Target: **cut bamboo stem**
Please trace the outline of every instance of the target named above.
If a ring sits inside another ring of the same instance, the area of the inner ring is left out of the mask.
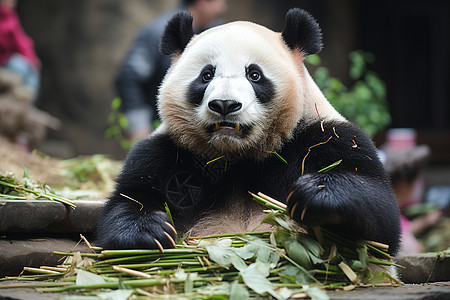
[[[117,266],[113,266],[113,269],[118,272],[122,272],[125,273],[138,277],[147,278],[151,278],[151,275],[147,274],[143,272],[138,271],[126,268]]]
[[[262,193],[263,192],[258,192],[258,194],[256,194],[263,198],[272,203],[281,207],[285,209],[287,209],[287,205],[279,201],[274,199],[269,196]]]

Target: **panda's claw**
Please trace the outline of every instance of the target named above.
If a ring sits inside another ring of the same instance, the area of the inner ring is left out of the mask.
[[[306,213],[307,207],[306,205],[302,211],[301,215],[300,220],[303,221]]]
[[[295,211],[299,203],[297,201],[292,207],[290,210],[290,215],[293,220],[294,218]],[[292,196],[292,193],[291,194]]]
[[[155,238],[154,241],[157,246],[162,253],[164,252],[164,249],[160,242]]]
[[[165,234],[167,238],[173,246],[175,249],[176,245],[176,244],[174,240],[170,235],[169,233],[165,232],[163,233]]]
[[[176,236],[179,234],[177,232],[173,225],[168,222],[165,222],[166,225],[173,231]]]

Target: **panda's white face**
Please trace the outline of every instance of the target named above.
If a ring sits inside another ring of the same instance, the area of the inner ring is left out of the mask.
[[[175,59],[160,88],[159,99],[159,111],[165,128],[176,142],[190,149],[213,158],[222,155],[256,156],[276,150],[288,139],[301,118],[306,103],[305,99],[303,66],[295,62],[291,52],[282,40],[281,35],[261,26],[247,22],[234,22],[211,29],[193,38],[183,52]]]

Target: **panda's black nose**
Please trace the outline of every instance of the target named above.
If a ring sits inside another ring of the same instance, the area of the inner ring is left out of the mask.
[[[242,105],[242,104],[236,101],[232,100],[213,100],[208,103],[208,107],[213,111],[219,113],[224,116],[230,113],[235,112],[241,109]]]

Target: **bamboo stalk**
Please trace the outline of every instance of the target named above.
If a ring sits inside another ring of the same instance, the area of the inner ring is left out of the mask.
[[[272,203],[281,207],[285,209],[287,209],[287,205],[266,195],[261,192],[257,192],[259,193],[257,195],[267,200]]]
[[[204,236],[188,237],[189,240],[193,240],[210,239],[222,238],[231,237],[236,237],[239,233],[230,233],[228,234],[221,234]],[[241,233],[243,235],[261,235],[270,234],[270,232],[265,231],[263,232],[251,232]]]
[[[150,275],[143,272],[138,271],[122,267],[117,266],[113,266],[113,269],[118,272],[121,272],[129,274],[135,276],[145,278],[151,278],[151,276]]]
[[[28,267],[24,267],[24,271],[31,272],[29,273],[42,274],[61,274],[61,272],[56,272],[58,271],[44,269],[38,268]]]
[[[29,288],[48,287],[58,287],[70,285],[74,284],[71,282],[30,282],[28,283],[20,283],[2,284],[0,285],[0,289],[17,288]]]
[[[269,208],[280,211],[286,213],[287,211],[287,209],[283,207],[273,203],[270,201],[262,197],[257,195],[250,192],[249,192],[256,201],[264,205]]]
[[[86,257],[99,258],[101,256],[100,254],[88,253],[80,253],[81,257]],[[72,252],[67,252],[53,251],[53,254],[61,255],[66,256],[72,256],[75,254]]]
[[[114,256],[125,256],[134,255],[155,254],[161,254],[161,250],[139,249],[135,250],[131,249],[133,250],[103,250],[100,255],[99,258]],[[171,254],[175,253],[179,254],[184,253],[205,253],[205,250],[199,249],[198,248],[194,249],[188,248],[190,249],[182,248],[174,248],[172,249],[165,249],[164,253],[166,254],[171,253]]]
[[[67,268],[54,267],[48,266],[40,266],[40,269],[52,271],[59,272],[57,273],[64,272],[65,272],[69,269]]]
[[[366,240],[362,241],[364,242],[378,248],[380,248],[386,251],[388,251],[389,247],[390,246],[379,242],[378,242]]]
[[[80,237],[85,243],[91,251],[95,254],[97,254],[95,249],[94,248],[86,238],[86,237],[83,236],[85,235],[80,234]]]

